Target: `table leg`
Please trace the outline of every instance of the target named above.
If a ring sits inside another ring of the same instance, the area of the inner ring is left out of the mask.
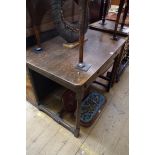
[[[80,109],[81,105],[80,107],[81,104],[83,93],[79,91],[76,95],[77,103],[76,116],[76,122],[74,135],[75,137],[79,137],[80,129]]]
[[[34,105],[34,106],[38,107],[39,101],[39,99],[36,86],[34,80],[33,76],[33,72],[30,68],[29,70],[29,67],[26,67],[26,70],[27,72],[31,83],[32,89],[36,102]]]
[[[110,79],[107,90],[109,92],[110,89],[113,85],[116,79],[116,75],[120,65],[121,60],[124,50],[125,43],[122,47],[120,54],[116,57],[114,62],[111,74]]]
[[[113,79],[115,78],[116,70],[117,66],[116,68],[118,61],[118,55],[115,59],[115,61],[113,65],[113,67],[111,73],[110,78],[107,89],[107,92],[109,92],[111,87],[112,87],[113,83]]]

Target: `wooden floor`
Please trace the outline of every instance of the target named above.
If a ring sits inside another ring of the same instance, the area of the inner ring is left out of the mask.
[[[123,74],[119,83],[115,84],[109,93],[105,94],[107,97],[107,103],[99,119],[89,128],[81,128],[81,134],[80,138],[76,138],[67,130],[59,125],[49,117],[45,114],[39,111],[29,103],[27,101],[27,139],[26,137],[27,144],[26,148],[27,152],[27,155],[129,155],[129,137],[128,133],[129,123],[129,91],[128,87],[129,83],[129,73],[128,68]]]

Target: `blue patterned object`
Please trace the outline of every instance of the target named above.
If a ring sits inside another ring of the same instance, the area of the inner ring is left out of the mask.
[[[81,114],[80,121],[83,123],[90,123],[100,111],[103,106],[104,105],[106,100],[105,98],[106,97],[98,93],[94,92],[93,92],[91,93],[82,101],[81,108]]]

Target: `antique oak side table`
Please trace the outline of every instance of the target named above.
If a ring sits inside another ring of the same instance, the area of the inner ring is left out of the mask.
[[[73,49],[68,49],[63,47],[64,40],[59,36],[44,43],[42,45],[44,52],[37,54],[32,52],[32,48],[27,49],[27,69],[30,75],[34,91],[37,101],[36,107],[47,114],[51,117],[57,122],[66,128],[73,133],[75,137],[79,137],[80,127],[80,104],[84,96],[85,90],[94,82],[96,78],[104,73],[113,65],[112,73],[111,78],[109,82],[109,89],[113,83],[121,55],[123,47],[126,41],[126,38],[121,38],[117,41],[112,40],[110,34],[92,30],[88,30],[86,36],[89,40],[85,42],[84,49],[84,62],[92,65],[90,69],[87,72],[76,69],[76,66],[78,62],[78,47]],[[56,114],[48,110],[42,103],[42,99],[45,93],[51,90],[50,89],[54,88],[54,83],[53,86],[48,82],[43,82],[42,79],[43,77],[66,88],[71,90],[76,93],[77,105],[75,126],[72,126],[67,123]],[[41,74],[41,77],[38,81],[36,77]]]

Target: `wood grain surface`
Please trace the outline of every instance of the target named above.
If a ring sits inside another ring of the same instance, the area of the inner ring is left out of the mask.
[[[105,63],[109,62],[109,59],[113,60],[117,55],[120,51],[122,47],[126,40],[125,38],[120,38],[117,42],[111,39],[111,35],[109,34],[104,33],[91,30],[88,30],[88,34],[87,32],[86,36],[88,39],[84,46],[84,62],[92,65],[90,69],[86,72],[81,71],[75,68],[78,62],[78,56],[79,54],[78,47],[73,49],[68,49],[63,47],[63,43],[65,42],[61,37],[57,37],[42,44],[43,48],[44,48],[44,52],[37,54],[33,53],[31,48],[27,50],[27,65],[35,70],[37,70],[38,73],[43,74],[53,80],[58,82],[58,83],[63,85],[63,81],[64,82],[69,85],[77,87],[82,85],[90,80],[95,80],[93,79],[93,75],[99,73],[101,69],[104,69],[107,64]]]
[[[129,72],[128,68],[127,68],[121,78],[121,81],[114,86],[109,93],[105,93],[107,100],[107,104],[104,109],[100,117],[90,128],[86,128],[82,127],[81,130],[81,135],[79,138],[75,138],[70,132],[58,124],[45,114],[39,111],[33,106],[29,103],[27,103],[27,145],[26,150],[27,148],[27,155],[129,155],[129,130],[128,132],[129,126],[129,88],[128,90],[129,84]]]

